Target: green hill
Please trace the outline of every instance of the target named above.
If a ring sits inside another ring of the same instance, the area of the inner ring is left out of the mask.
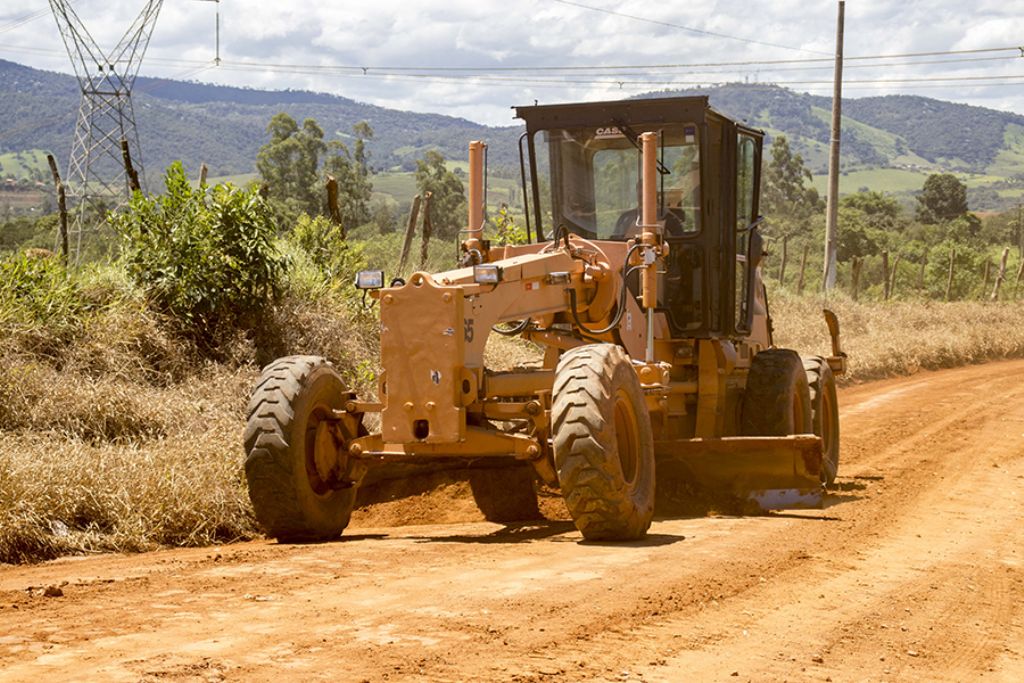
[[[393,110],[333,95],[300,91],[269,91],[140,78],[136,86],[135,103],[147,171],[151,180],[172,161],[180,158],[190,170],[207,162],[211,177],[252,174],[257,150],[266,141],[265,126],[274,113],[284,110],[296,118],[314,117],[329,135],[345,138],[354,123],[366,119],[377,133],[369,146],[373,167],[396,174],[413,169],[415,160],[427,149],[436,148],[453,160],[465,159],[467,141],[484,138],[490,145],[490,166],[496,175],[518,176],[517,126],[491,127],[449,116]],[[973,210],[1004,208],[1018,201],[1024,191],[1024,116],[917,96],[888,96],[845,99],[842,164],[844,193],[866,188],[908,196],[920,188],[928,172],[951,171],[960,174],[969,185]],[[4,177],[26,177],[42,171],[37,150],[53,150],[64,166],[78,109],[79,91],[72,76],[33,69],[0,59],[0,160]],[[765,130],[770,139],[783,133],[819,178],[826,172],[831,99],[764,84],[734,84],[707,89],[650,93],[642,97],[707,94],[715,108]],[[406,190],[408,182],[400,178],[382,182]]]

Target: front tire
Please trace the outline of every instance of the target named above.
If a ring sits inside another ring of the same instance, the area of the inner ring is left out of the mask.
[[[809,387],[812,418],[813,433],[822,439],[823,458],[821,476],[822,482],[829,486],[833,485],[837,476],[839,464],[840,436],[836,386],[834,376],[826,359],[820,356],[803,358],[803,364]]]
[[[361,424],[353,416],[337,417],[334,411],[343,409],[350,395],[335,368],[322,357],[294,356],[279,359],[265,368],[249,402],[244,441],[246,454],[245,469],[250,497],[257,520],[268,535],[285,542],[326,540],[338,537],[348,524],[355,501],[356,485],[344,480],[345,473],[340,464],[348,450],[344,440],[360,436]]]
[[[769,349],[759,352],[753,359],[748,376],[742,405],[741,434],[745,436],[784,436],[812,433],[812,412],[809,387],[802,360],[796,352],[788,349]]]
[[[609,344],[593,344],[575,348],[563,354],[556,369],[553,393],[552,419],[554,457],[559,480],[568,510],[580,532],[589,540],[634,540],[645,536],[653,517],[655,490],[655,464],[653,434],[641,386],[628,356],[620,347]]]

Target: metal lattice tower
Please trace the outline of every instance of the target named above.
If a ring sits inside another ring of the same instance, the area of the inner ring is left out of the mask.
[[[80,86],[82,97],[65,182],[74,206],[69,232],[70,263],[80,259],[84,236],[97,231],[103,222],[104,209],[116,209],[123,206],[131,194],[130,179],[126,172],[122,152],[122,139],[127,141],[132,161],[141,183],[145,183],[141,150],[131,97],[132,89],[164,0],[150,0],[110,53],[102,51],[71,6],[72,0],[48,0]]]

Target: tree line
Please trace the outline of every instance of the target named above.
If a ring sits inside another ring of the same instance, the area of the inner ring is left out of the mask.
[[[838,243],[839,285],[854,297],[866,296],[884,299],[903,295],[947,300],[976,297],[1003,298],[1014,296],[1020,288],[1024,258],[1024,230],[1018,211],[982,218],[969,210],[967,187],[952,173],[929,174],[911,207],[882,192],[863,190],[841,197],[838,213]],[[770,244],[769,276],[780,283],[800,291],[821,287],[824,236],[825,202],[810,184],[812,177],[801,156],[793,152],[784,136],[776,137],[765,164],[761,211],[768,219],[765,232]]]
[[[307,117],[300,126],[287,112],[274,115],[267,128],[270,140],[260,148],[256,165],[265,194],[281,229],[295,225],[302,215],[329,217],[347,230],[373,223],[381,233],[396,229],[398,217],[386,201],[373,198],[373,176],[366,145],[375,133],[366,121],[355,124],[351,131],[352,147],[340,139],[326,140],[324,131],[314,119]],[[431,220],[437,235],[442,238],[453,238],[462,227],[465,201],[465,190],[458,176],[447,168],[445,158],[440,152],[429,149],[415,165],[415,181],[418,194],[431,193]],[[337,207],[332,209],[327,183],[337,184]]]

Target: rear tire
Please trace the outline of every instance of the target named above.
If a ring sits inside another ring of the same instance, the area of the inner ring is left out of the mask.
[[[503,523],[535,520],[541,518],[536,492],[534,470],[531,465],[521,465],[511,468],[470,470],[469,481],[474,499],[479,509],[487,521]]]
[[[555,372],[552,415],[554,457],[559,480],[568,510],[580,532],[589,540],[634,540],[645,536],[653,515],[655,490],[655,467],[653,434],[641,386],[628,356],[620,347],[609,344],[593,344],[575,348],[563,354]]]
[[[822,482],[829,486],[834,484],[838,472],[840,443],[840,431],[835,379],[826,359],[819,356],[803,358],[803,364],[809,387],[812,418],[813,433],[822,438],[823,459],[821,476]]]
[[[786,349],[769,349],[760,352],[754,357],[748,376],[742,404],[741,434],[745,436],[783,436],[812,433],[812,412],[809,387],[802,361],[797,352]]]
[[[340,376],[331,364],[321,357],[293,356],[279,359],[265,368],[249,402],[244,441],[246,454],[245,467],[250,499],[257,519],[268,535],[283,541],[317,541],[337,538],[348,524],[355,501],[356,487],[343,481],[344,471],[339,471],[337,453],[345,453],[347,448],[328,427],[333,423],[350,439],[359,436],[361,426],[355,418],[337,419],[332,411],[344,408],[349,395]]]

